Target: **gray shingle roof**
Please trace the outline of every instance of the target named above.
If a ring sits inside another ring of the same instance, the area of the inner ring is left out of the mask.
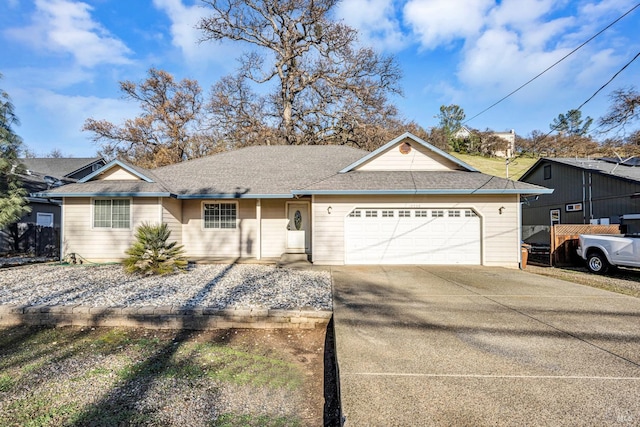
[[[291,197],[291,189],[304,187],[329,176],[368,154],[368,152],[345,146],[254,146],[156,169],[153,172],[166,186],[179,195],[217,195],[221,194],[234,195],[285,195]]]
[[[368,152],[345,146],[254,146],[151,170],[131,167],[132,170],[154,181],[150,183],[143,181],[90,180],[85,183],[73,184],[47,192],[56,196],[111,195],[129,195],[152,196],[169,194],[182,198],[288,197],[307,194],[356,194],[360,193],[383,194],[460,194],[487,193],[540,194],[551,191],[542,187],[522,182],[513,181],[476,172],[464,171],[354,171],[343,173],[337,173],[365,156]]]
[[[640,181],[640,167],[636,166],[622,165],[618,165],[614,163],[601,160],[595,160],[584,158],[544,158],[543,160],[560,163],[579,168],[589,170],[633,180]]]
[[[416,193],[481,193],[485,192],[498,193],[502,192],[523,193],[539,193],[549,191],[542,187],[526,183],[514,181],[477,172],[456,171],[354,171],[347,173],[334,175],[326,179],[295,191],[295,193],[314,193],[325,194],[346,192],[359,193],[365,192],[376,193],[393,192]]]
[[[59,178],[67,177],[80,169],[101,159],[100,157],[96,157],[92,158],[22,158],[18,160],[24,165],[27,170],[43,175]]]

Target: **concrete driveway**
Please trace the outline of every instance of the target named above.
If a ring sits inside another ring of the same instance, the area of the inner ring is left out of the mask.
[[[334,318],[342,407],[347,426],[490,425],[640,425],[640,299],[621,295],[515,270],[483,267],[436,267],[394,266],[348,267],[332,267],[334,286]]]

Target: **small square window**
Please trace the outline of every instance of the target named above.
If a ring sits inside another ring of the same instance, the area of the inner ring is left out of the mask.
[[[349,217],[361,217],[362,212],[359,210],[353,210],[349,215]]]
[[[408,210],[400,210],[399,213],[399,217],[409,217],[411,216],[411,212]]]
[[[126,199],[101,199],[99,200],[94,200],[93,224],[94,228],[120,228],[125,229],[130,227],[130,200]]]
[[[472,210],[465,210],[465,217],[475,217],[477,216],[475,212]]]
[[[436,210],[432,211],[432,217],[444,217],[444,211],[440,210]]]
[[[378,212],[375,210],[366,210],[365,213],[365,217],[378,217]]]
[[[551,165],[549,164],[545,165],[544,166],[543,171],[545,180],[551,179]]]
[[[392,210],[382,210],[381,214],[383,218],[384,217],[394,217],[394,211]]]
[[[237,211],[235,203],[206,203],[204,206],[204,228],[209,229],[235,229],[236,227]]]
[[[448,213],[448,217],[460,217],[460,211],[458,210],[449,210]]]
[[[424,210],[416,210],[415,213],[415,217],[427,217],[428,215],[428,211]]]

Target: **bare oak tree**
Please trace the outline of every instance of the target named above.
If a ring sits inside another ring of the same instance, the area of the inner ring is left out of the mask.
[[[120,158],[142,167],[156,167],[175,163],[209,154],[217,149],[214,138],[203,129],[204,112],[201,89],[197,81],[186,79],[176,82],[171,74],[165,71],[152,68],[148,72],[147,79],[139,83],[128,81],[120,82],[120,88],[125,98],[140,103],[141,115],[133,119],[128,119],[120,126],[106,120],[86,119],[82,130],[93,132],[92,140],[101,145],[101,153],[108,158]]]
[[[610,96],[612,103],[607,114],[599,119],[599,125],[605,128],[603,132],[608,132],[615,129],[623,128],[628,124],[638,120],[640,117],[640,93],[633,87],[615,90]]]
[[[398,122],[397,111],[388,101],[388,95],[402,93],[398,85],[401,73],[394,57],[380,55],[370,48],[358,47],[357,30],[330,19],[330,14],[338,0],[203,0],[212,10],[212,14],[200,21],[199,27],[203,32],[203,41],[233,41],[256,50],[239,56],[240,68],[237,76],[224,78],[213,90],[211,105],[214,121],[219,120],[232,137],[248,141],[256,137],[266,137],[275,143],[302,144],[319,144],[328,143],[361,145],[370,143],[372,129],[381,129],[389,126],[390,122]],[[250,84],[262,84],[272,82],[275,87],[272,93],[260,96],[248,90]]]

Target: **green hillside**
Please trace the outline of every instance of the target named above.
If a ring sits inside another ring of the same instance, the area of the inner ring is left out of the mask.
[[[475,155],[471,155],[456,153],[450,153],[459,159],[484,173],[504,178],[506,175],[506,163],[504,158],[494,158]],[[526,157],[520,158],[512,159],[509,165],[509,178],[515,180],[519,179],[536,161],[536,158],[531,158]]]

